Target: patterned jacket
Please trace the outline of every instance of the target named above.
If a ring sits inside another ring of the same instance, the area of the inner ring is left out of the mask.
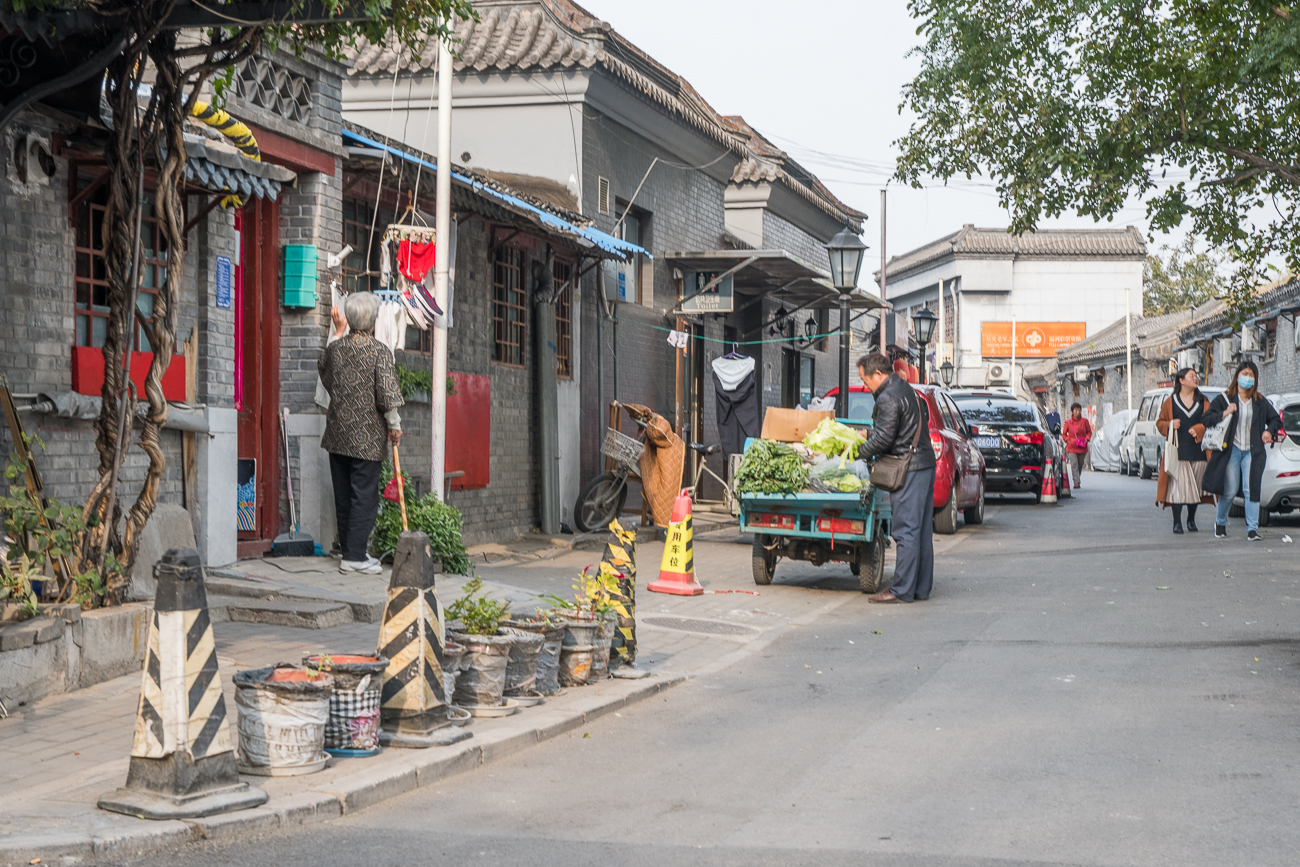
[[[387,452],[386,445],[389,427],[385,415],[403,405],[392,357],[386,347],[369,335],[354,333],[330,343],[318,359],[318,371],[330,398],[326,427],[321,446],[328,452],[364,460],[384,460]]]

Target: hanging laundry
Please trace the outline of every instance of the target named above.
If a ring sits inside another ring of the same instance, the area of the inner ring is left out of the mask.
[[[436,248],[434,241],[422,242],[407,238],[403,238],[399,243],[398,250],[398,267],[401,274],[414,283],[421,283],[425,276],[435,266]]]
[[[380,270],[380,284],[381,288],[388,288],[390,284],[391,274],[391,250],[390,245],[392,240],[386,232],[381,241]]]
[[[713,360],[713,369],[717,424],[724,455],[742,453],[746,438],[760,436],[761,428],[755,359],[734,354]]]
[[[406,305],[393,301],[386,300],[381,303],[376,320],[374,333],[375,339],[388,348],[391,354],[395,355],[396,349],[405,345],[406,316]]]

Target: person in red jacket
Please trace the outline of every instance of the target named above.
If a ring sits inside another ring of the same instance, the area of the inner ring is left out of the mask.
[[[1082,416],[1082,406],[1077,402],[1071,405],[1071,417],[1065,421],[1062,432],[1062,437],[1065,443],[1074,489],[1081,486],[1080,478],[1093,431],[1088,420]]]

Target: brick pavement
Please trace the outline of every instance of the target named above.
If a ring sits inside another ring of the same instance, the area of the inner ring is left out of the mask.
[[[146,824],[157,834],[157,846],[190,833],[182,823],[150,823],[96,810],[96,798],[124,782],[141,679],[133,674],[72,693],[51,697],[25,707],[11,708],[11,718],[0,721],[0,860],[43,851],[75,851],[89,836],[98,850],[116,836],[138,834]],[[719,531],[696,545],[696,570],[708,593],[694,598],[647,593],[644,585],[657,577],[661,543],[639,546],[639,665],[663,679],[697,675],[728,665],[766,646],[783,632],[815,622],[818,617],[857,596],[857,582],[842,564],[818,569],[807,564],[781,563],[774,586],[755,588],[750,575],[748,549],[734,531]],[[354,623],[318,630],[226,621],[213,625],[229,708],[234,708],[232,677],[236,671],[285,661],[297,663],[305,652],[363,650],[374,647],[379,629],[377,623]],[[571,551],[559,557],[530,564],[477,568],[493,594],[511,599],[516,610],[528,610],[542,591],[565,595],[582,566],[598,561],[599,552]],[[588,716],[600,710],[605,694],[620,704],[635,682],[607,681],[608,686],[571,690],[544,705],[503,720],[475,720],[470,748],[483,750],[467,768],[488,760],[491,746],[532,721],[578,708]],[[258,561],[240,563],[240,570],[299,585],[368,597],[382,597],[388,576],[345,576],[331,570],[333,560],[280,560],[279,567]],[[278,801],[292,804],[316,796],[332,777],[346,778],[370,760],[352,759],[317,776],[248,780],[274,794],[260,817],[273,816]],[[722,622],[753,630],[739,635],[720,635],[655,626],[644,621],[657,615]],[[447,747],[428,751],[386,751],[388,767],[426,763]],[[444,605],[459,594],[464,578],[440,576],[439,585]],[[938,538],[937,553],[941,555],[964,537]],[[879,616],[901,616],[897,606]]]

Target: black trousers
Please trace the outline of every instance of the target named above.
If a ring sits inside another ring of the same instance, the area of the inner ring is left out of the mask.
[[[379,504],[379,484],[382,462],[378,460],[366,460],[330,453],[330,465],[335,501],[338,531],[344,561],[357,562],[366,560],[368,540],[376,521]]]

